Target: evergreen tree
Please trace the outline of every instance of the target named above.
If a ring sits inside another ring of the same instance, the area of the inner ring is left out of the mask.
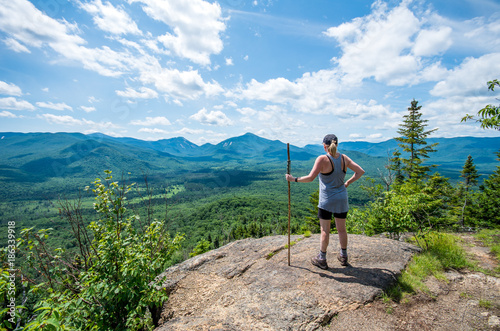
[[[394,171],[395,173],[394,185],[397,187],[401,185],[404,181],[404,177],[402,172],[401,153],[397,150],[396,149],[393,153],[393,158],[389,159],[391,164],[389,170]]]
[[[418,106],[418,101],[414,100],[411,103],[411,107],[408,108],[409,114],[404,115],[404,120],[398,131],[401,137],[396,137],[395,139],[404,152],[410,153],[409,154],[408,158],[399,158],[402,163],[402,170],[408,177],[408,179],[423,179],[428,171],[430,170],[430,166],[423,166],[422,164],[425,158],[429,158],[429,153],[437,151],[434,148],[438,143],[427,145],[426,138],[437,129],[425,131],[428,120],[421,119],[422,114],[419,112],[422,106]]]
[[[469,155],[465,163],[462,171],[460,176],[464,178],[464,183],[463,183],[465,191],[464,194],[464,203],[462,209],[461,222],[463,227],[465,225],[464,214],[468,203],[469,193],[470,186],[477,185],[478,181],[479,175],[473,162],[471,155]]]
[[[464,182],[466,190],[467,191],[468,191],[470,187],[477,184],[478,182],[479,175],[473,162],[471,155],[468,155],[468,157],[461,172],[461,177],[463,177],[465,182]]]
[[[310,212],[310,216],[306,216],[306,221],[305,221],[307,229],[313,233],[319,233],[320,231],[320,225],[318,219],[318,208],[319,194],[319,190],[316,190],[310,195],[309,200],[311,204],[311,208],[308,208],[309,212]]]
[[[450,212],[452,209],[454,188],[449,182],[448,178],[442,176],[436,172],[428,179],[423,188],[422,192],[427,194],[430,198],[429,198],[436,207],[429,216],[433,228],[444,227],[451,225],[452,221],[450,221],[451,217]]]
[[[496,227],[500,226],[500,166],[497,167],[493,174],[488,177],[480,187],[481,192],[478,197],[478,205],[476,213],[476,219],[479,226]],[[500,151],[496,153],[497,155],[497,160],[500,161]]]

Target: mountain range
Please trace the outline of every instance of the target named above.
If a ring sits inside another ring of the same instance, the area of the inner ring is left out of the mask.
[[[131,138],[113,137],[98,133],[86,135],[81,133],[25,133],[5,132],[0,134],[0,181],[17,181],[32,178],[76,176],[80,177],[101,172],[105,169],[119,169],[125,171],[137,169],[153,172],[160,172],[180,170],[192,167],[192,162],[215,164],[220,167],[226,164],[233,164],[253,162],[265,165],[268,162],[282,162],[287,160],[286,144],[278,140],[269,140],[250,133],[228,139],[216,144],[197,145],[182,137],[152,141],[147,141]],[[438,143],[437,152],[431,154],[430,164],[438,165],[441,172],[451,171],[456,172],[461,170],[469,153],[480,173],[488,174],[492,172],[498,164],[495,153],[500,149],[500,137],[488,138],[458,137],[456,138],[428,138],[427,143]],[[380,143],[358,142],[340,142],[339,150],[349,155],[354,159],[363,158],[365,162],[384,163],[398,146],[396,140],[392,139]],[[322,144],[299,147],[290,145],[291,159],[297,161],[311,160],[324,152]]]

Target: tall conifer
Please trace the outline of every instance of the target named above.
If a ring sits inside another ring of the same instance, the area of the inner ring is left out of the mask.
[[[426,166],[422,165],[424,159],[429,158],[429,153],[437,151],[434,148],[438,143],[427,145],[426,138],[438,128],[425,131],[428,120],[421,119],[422,114],[419,112],[422,106],[418,106],[418,101],[414,100],[410,102],[412,106],[408,108],[409,113],[403,116],[404,120],[398,131],[401,137],[396,137],[395,139],[404,152],[408,153],[408,158],[402,157],[400,159],[402,163],[402,170],[408,177],[408,179],[422,179],[430,169],[431,166]]]
[[[461,177],[463,177],[466,191],[468,191],[470,187],[477,184],[478,182],[479,175],[473,162],[471,155],[469,155],[467,159],[461,172]]]
[[[480,226],[496,227],[500,226],[500,165],[498,165],[493,173],[484,181],[484,185],[480,186],[481,193],[479,196],[478,207],[476,211],[476,217]],[[500,161],[500,150],[496,153],[497,157],[497,161]]]
[[[460,176],[464,178],[464,186],[465,190],[464,199],[464,204],[462,210],[462,214],[461,218],[462,226],[466,225],[465,224],[464,217],[465,209],[468,202],[469,192],[470,186],[477,185],[478,181],[479,175],[473,162],[471,155],[468,155],[468,157],[461,172]]]
[[[396,187],[404,183],[404,177],[402,173],[401,154],[397,149],[393,153],[393,158],[390,158],[390,163],[391,163],[389,167],[390,170],[395,172],[395,177],[394,184]]]

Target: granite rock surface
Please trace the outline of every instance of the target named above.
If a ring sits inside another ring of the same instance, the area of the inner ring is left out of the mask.
[[[252,238],[237,241],[220,248],[192,258],[170,268],[159,276],[163,283],[162,290],[169,292],[169,299],[163,310],[161,324],[155,331],[178,330],[313,330],[330,323],[331,318],[343,310],[355,309],[360,305],[373,300],[392,284],[411,258],[419,249],[411,244],[384,238],[349,235],[349,266],[342,267],[336,258],[339,237],[332,233],[327,257],[329,268],[324,271],[312,265],[310,259],[317,254],[319,247],[319,234],[308,237],[292,236],[291,262],[288,266],[287,236],[275,236],[256,239]]]

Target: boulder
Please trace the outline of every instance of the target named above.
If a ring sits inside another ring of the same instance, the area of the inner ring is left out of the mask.
[[[326,271],[311,265],[310,259],[317,254],[319,247],[319,234],[308,237],[292,236],[291,265],[288,264],[287,236],[275,236],[256,239],[252,238],[236,241],[220,248],[192,258],[170,268],[159,276],[163,283],[162,290],[169,292],[169,299],[163,308],[161,324],[156,331],[177,330],[313,330],[327,324],[340,311],[354,309],[378,296],[393,283],[419,248],[407,243],[384,238],[349,235],[349,266],[343,268],[337,260],[338,238],[336,234],[331,234],[329,251],[327,256],[329,267]]]

